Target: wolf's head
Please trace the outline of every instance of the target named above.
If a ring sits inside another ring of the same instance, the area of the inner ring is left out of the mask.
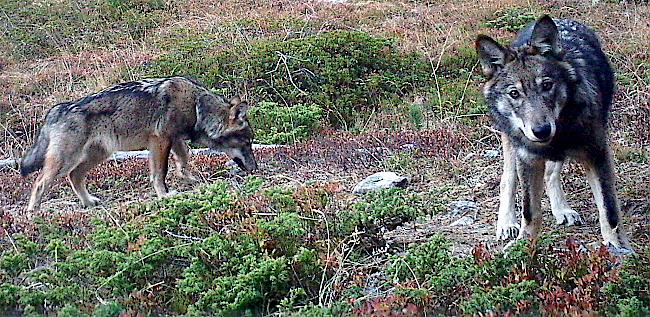
[[[558,119],[562,110],[567,102],[571,87],[578,80],[573,66],[563,60],[564,54],[559,39],[558,30],[553,20],[547,16],[543,16],[534,23],[529,41],[522,46],[514,48],[505,48],[490,37],[480,34],[475,43],[483,71],[488,79],[483,90],[487,101],[494,111],[508,120],[515,133],[521,133],[534,144],[543,145],[548,144],[554,137],[558,124]]]
[[[212,148],[222,150],[243,170],[250,171],[257,169],[256,161],[252,149],[253,133],[247,118],[248,104],[241,101],[239,97],[234,97],[229,102],[220,97],[206,91],[197,99],[197,119],[195,130],[201,132],[198,141],[203,143]]]

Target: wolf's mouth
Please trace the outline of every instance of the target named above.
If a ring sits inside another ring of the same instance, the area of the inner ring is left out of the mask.
[[[534,139],[527,136],[525,136],[525,140],[526,139],[532,143],[538,145],[542,146],[550,144],[552,138],[544,139]]]
[[[239,158],[233,158],[233,160],[241,170],[245,171],[249,171],[248,170],[241,159]]]
[[[552,139],[553,138],[549,138],[547,139],[541,140],[537,139],[539,140],[531,140],[532,142],[543,145],[550,143],[550,142]]]

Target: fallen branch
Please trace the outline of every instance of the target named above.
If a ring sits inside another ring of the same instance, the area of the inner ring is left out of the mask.
[[[140,151],[118,151],[111,155],[110,160],[118,161],[122,161],[133,158],[140,159],[145,159],[149,157],[149,150],[142,150]],[[18,164],[21,159],[12,158],[0,160],[0,171],[7,169],[18,169]],[[221,155],[226,154],[222,151],[206,148],[202,148],[200,149],[192,149],[191,152],[192,155],[204,155],[208,156],[213,155]],[[284,145],[276,145],[254,144],[252,149],[263,149],[280,147],[284,147]]]

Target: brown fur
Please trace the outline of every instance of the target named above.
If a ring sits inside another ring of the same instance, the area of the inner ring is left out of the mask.
[[[256,165],[252,150],[252,132],[246,117],[248,105],[236,97],[229,101],[209,91],[196,82],[182,77],[148,79],[120,84],[74,102],[58,104],[49,111],[36,143],[21,161],[21,172],[24,176],[40,168],[44,169],[35,182],[27,210],[39,209],[41,198],[56,178],[67,175],[74,191],[85,206],[95,206],[100,200],[89,194],[85,184],[85,176],[93,167],[102,162],[117,150],[136,150],[146,148],[150,151],[149,163],[152,183],[157,195],[164,196],[169,192],[165,182],[170,154],[174,155],[179,176],[192,180],[197,180],[187,169],[189,154],[185,140],[189,139],[210,147],[223,150],[244,170],[254,170]]]

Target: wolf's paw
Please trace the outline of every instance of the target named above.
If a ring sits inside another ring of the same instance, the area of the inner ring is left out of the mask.
[[[605,242],[604,244],[608,249],[608,250],[612,255],[620,257],[622,256],[626,256],[635,254],[635,252],[629,245],[627,246],[616,245],[616,244],[609,242]]]
[[[97,206],[101,204],[101,199],[97,197],[90,195],[87,198],[82,201],[82,205],[83,203],[84,207],[89,208]]]
[[[567,208],[561,210],[558,212],[554,212],[553,214],[556,220],[556,224],[561,225],[563,224],[567,226],[582,225],[583,221],[578,213],[572,209]]]
[[[517,223],[507,222],[498,222],[497,225],[496,235],[498,240],[509,240],[517,237],[520,229],[518,224]]]
[[[166,194],[161,195],[161,199],[163,197],[172,197],[180,194],[179,192],[175,190],[172,190],[165,193]]]
[[[178,177],[183,181],[191,184],[198,183],[200,180],[190,172],[189,171],[185,171],[183,172],[178,174]]]
[[[520,240],[518,239],[514,239],[510,241],[503,247],[503,251],[507,251],[518,241]]]

